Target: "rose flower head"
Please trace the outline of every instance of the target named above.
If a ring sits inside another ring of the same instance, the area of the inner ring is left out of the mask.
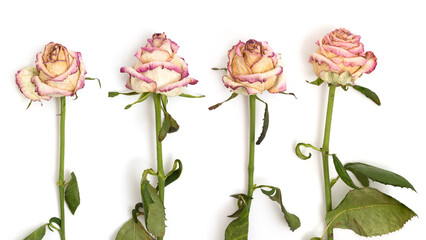
[[[339,28],[329,33],[315,43],[319,46],[319,47],[317,52],[310,55],[309,62],[313,64],[313,68],[316,75],[327,83],[337,85],[346,85],[353,82],[363,74],[371,73],[375,68],[377,64],[377,59],[373,52],[370,51],[364,52],[364,46],[360,41],[361,36],[352,34],[351,32],[343,28]]]
[[[33,101],[48,100],[52,97],[73,96],[76,92],[78,90],[84,87],[86,70],[80,52],[74,52],[68,49],[63,45],[51,42],[45,46],[44,52],[41,52],[36,55],[36,66],[23,68],[16,75],[16,82],[22,92],[25,96]]]
[[[184,59],[177,55],[179,47],[176,43],[169,39],[167,37],[164,33],[155,33],[148,41],[145,47],[141,47],[134,55],[137,59],[137,63],[132,67],[121,67],[121,73],[128,73],[130,76],[126,84],[126,87],[138,93],[149,92],[154,92],[163,94],[169,96],[177,96],[183,92],[183,87],[186,87],[188,84],[195,85],[198,81],[190,77],[189,78],[188,67]]]
[[[261,42],[251,39],[245,43],[241,41],[232,48],[228,53],[228,58],[227,75],[223,76],[223,83],[235,93],[249,95],[260,93],[267,89],[271,93],[278,93],[286,90],[286,81],[283,74],[283,66],[280,54],[275,53],[268,44],[267,42]]]

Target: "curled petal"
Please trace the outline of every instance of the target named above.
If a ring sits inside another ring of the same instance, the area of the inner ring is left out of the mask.
[[[356,79],[365,73],[368,74],[372,72],[376,68],[377,64],[377,59],[373,52],[369,51],[367,52],[366,53],[366,57],[365,55],[366,62],[364,66],[363,66],[356,72],[352,75],[354,79]]]
[[[169,70],[160,66],[159,66],[154,69],[143,73],[142,73],[144,76],[150,79],[156,83],[157,87],[157,89],[159,89],[169,84],[177,82],[181,80],[182,79],[181,74],[176,72],[172,70]]]
[[[50,72],[46,67],[43,62],[43,53],[41,52],[36,55],[36,66],[38,70],[41,73],[47,76],[48,77],[53,78],[56,76]]]
[[[186,78],[189,74],[188,68],[188,64],[184,61],[184,59],[176,55],[175,55],[173,59],[169,62],[178,66],[179,66],[182,71],[182,78]]]
[[[189,84],[193,85],[197,83],[199,81],[190,77],[188,77],[186,78],[181,80],[177,82],[169,84],[157,90],[160,92],[165,94],[173,92],[173,94],[167,96],[176,96],[180,94],[183,90],[182,88],[187,86]],[[176,90],[180,89],[177,92]],[[174,89],[175,91],[173,91]]]
[[[74,95],[74,92],[61,89],[50,86],[41,81],[41,79],[37,76],[33,76],[32,79],[32,81],[35,85],[35,91],[41,96],[61,97],[64,96],[70,96]]]
[[[263,73],[259,73],[246,75],[242,75],[238,76],[238,79],[243,82],[255,83],[256,82],[265,82],[269,79],[274,76],[277,76],[283,73],[283,68],[282,66],[278,66],[276,67],[270,71]]]
[[[152,70],[158,67],[164,68],[169,70],[174,71],[181,74],[183,72],[181,68],[179,66],[169,62],[165,62],[153,61],[155,62],[150,62],[142,65],[136,69],[137,72],[142,73]]]
[[[16,79],[16,82],[20,90],[24,95],[26,97],[32,100],[33,101],[50,100],[51,96],[41,96],[36,92],[36,88],[31,79],[39,74],[36,67],[28,67],[18,71],[19,72],[15,75]]]
[[[276,85],[269,89],[267,90],[271,93],[280,93],[286,91],[286,79],[284,75],[285,74],[282,74],[278,76],[276,80]]]
[[[347,57],[356,57],[356,55],[343,48],[327,45],[323,45],[323,49],[329,52],[331,52],[337,55],[337,56],[341,56],[346,58]]]
[[[73,60],[70,67],[62,74],[58,76],[47,80],[51,81],[60,82],[64,81],[70,75],[77,73],[79,70],[80,63],[81,59],[81,54],[82,53],[69,51],[70,54],[73,58]]]
[[[80,64],[79,68],[80,76],[78,81],[75,87],[74,93],[78,90],[84,87],[85,85],[85,76],[87,73],[85,65],[82,59],[81,53],[79,52],[77,52],[77,57],[79,60]]]
[[[317,64],[322,64],[323,62],[327,64],[330,68],[332,70],[338,72],[342,70],[338,67],[338,65],[324,56],[320,54],[316,53],[314,53],[310,55],[309,62],[313,63],[312,62],[314,61],[319,63]]]
[[[140,60],[142,63],[146,63],[154,61],[167,61],[169,60],[171,56],[170,53],[164,50],[156,50],[148,51],[152,49],[148,49],[144,47],[143,49],[142,47],[143,52],[141,55]]]
[[[222,80],[224,84],[227,88],[231,88],[235,93],[246,95],[248,94],[249,95],[260,93],[260,91],[256,89],[245,86],[243,84],[235,82],[232,80],[227,76],[223,76]]]
[[[347,67],[362,66],[366,64],[366,59],[362,57],[355,57],[351,58],[343,58],[343,62],[342,60],[343,65]]]
[[[151,79],[143,75],[135,70],[134,68],[130,67],[122,67],[120,70],[121,73],[127,73],[132,77],[137,78],[147,83],[152,83],[155,82]]]
[[[156,83],[154,82],[148,83],[137,78],[130,76],[126,84],[126,87],[131,90],[138,93],[151,92],[155,92],[156,88]]]

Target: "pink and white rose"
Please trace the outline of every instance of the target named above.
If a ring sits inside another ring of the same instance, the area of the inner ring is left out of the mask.
[[[80,52],[74,52],[59,44],[51,42],[45,46],[44,51],[37,54],[36,57],[36,66],[23,68],[16,75],[16,82],[21,91],[25,96],[33,101],[50,100],[51,97],[72,96],[76,93],[76,91],[84,87],[86,70]]]
[[[228,58],[227,75],[223,76],[222,80],[226,87],[230,88],[235,93],[247,95],[257,94],[267,90],[271,93],[278,93],[286,90],[286,81],[283,72],[283,66],[280,54],[275,53],[268,44],[267,42],[261,42],[251,39],[245,43],[241,41],[232,48],[228,53]]]
[[[343,28],[342,28],[333,31],[316,42],[319,47],[317,52],[310,55],[309,62],[313,64],[313,68],[316,75],[327,83],[337,85],[346,85],[353,82],[363,74],[369,74],[374,70],[377,64],[377,59],[373,52],[370,51],[364,52],[364,46],[360,41],[361,36],[352,34],[351,32]]]
[[[190,77],[189,78],[188,67],[184,59],[177,55],[179,47],[176,43],[166,37],[165,33],[155,33],[148,42],[145,47],[141,47],[134,55],[137,59],[137,63],[132,67],[121,67],[121,73],[128,73],[130,76],[126,84],[126,87],[138,93],[149,92],[154,92],[170,96],[176,96],[182,93],[184,89],[188,84],[195,85],[198,81]]]

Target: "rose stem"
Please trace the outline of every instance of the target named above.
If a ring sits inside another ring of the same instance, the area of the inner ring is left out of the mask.
[[[329,172],[329,145],[331,125],[332,116],[334,101],[335,92],[336,86],[334,85],[329,85],[329,92],[327,110],[325,127],[323,144],[322,149],[324,179],[325,198],[326,202],[326,211],[327,213],[332,210],[332,201],[331,188]],[[328,240],[333,240],[333,230],[332,228],[327,231]]]
[[[66,100],[64,96],[60,98],[61,111],[60,116],[60,153],[59,174],[58,184],[59,188],[60,205],[61,217],[61,223],[60,232],[61,240],[65,240],[65,208],[64,197],[65,193],[64,189],[65,185],[64,178],[64,163],[65,141],[65,122],[66,104]]]
[[[254,167],[254,163],[255,141],[255,111],[256,95],[251,95],[249,96],[250,118],[250,125],[249,146],[249,154],[248,175],[248,180],[247,207],[250,209],[251,202],[253,194],[254,189],[253,189]]]
[[[157,158],[157,162],[158,184],[158,188],[159,196],[164,205],[164,198],[165,180],[163,167],[162,150],[162,144],[159,140],[159,135],[161,127],[161,95],[159,94],[154,93],[153,96],[154,100],[155,112],[155,116],[156,136],[156,140]],[[162,240],[163,238],[158,236],[157,240]]]

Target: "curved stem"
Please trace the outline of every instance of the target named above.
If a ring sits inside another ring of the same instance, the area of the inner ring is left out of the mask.
[[[64,163],[65,141],[65,126],[66,104],[66,99],[64,96],[60,98],[61,111],[60,116],[60,145],[59,174],[58,185],[59,189],[61,220],[60,232],[61,240],[65,240],[65,204],[64,197],[65,193],[64,189],[65,185],[64,176]]]
[[[161,126],[161,95],[159,94],[154,93],[153,96],[154,100],[155,114],[156,139],[157,163],[158,183],[158,190],[159,196],[164,205],[164,203],[165,178],[163,166],[162,151],[162,144],[159,140],[158,137],[160,132]],[[163,238],[158,236],[157,240],[162,240]]]
[[[255,111],[256,95],[251,95],[249,96],[250,118],[250,124],[249,145],[249,154],[248,175],[248,187],[247,194],[248,198],[247,203],[247,207],[250,208],[251,204],[251,202],[254,190],[253,188],[254,170],[254,161],[255,139]]]
[[[326,205],[326,211],[327,213],[332,210],[332,201],[331,188],[329,172],[329,163],[328,159],[329,153],[329,145],[331,125],[333,108],[334,104],[334,100],[336,85],[329,85],[329,92],[327,110],[325,127],[323,144],[322,151],[323,166],[324,180],[324,185]],[[328,240],[333,240],[333,229],[328,229],[327,234]]]

